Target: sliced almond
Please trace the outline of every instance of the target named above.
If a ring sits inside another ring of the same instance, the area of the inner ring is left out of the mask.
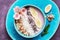
[[[28,35],[28,32],[23,33],[26,35]]]
[[[19,28],[22,30],[24,30],[24,27]]]

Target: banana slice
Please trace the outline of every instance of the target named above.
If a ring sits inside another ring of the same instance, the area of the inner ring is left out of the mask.
[[[38,14],[35,9],[31,7],[30,10],[30,11],[32,15],[32,16],[36,18],[38,15]]]
[[[42,25],[40,19],[36,18],[38,19],[35,19],[35,23],[39,29],[40,27],[41,29]]]
[[[47,13],[52,9],[52,5],[50,4],[48,4],[45,8],[45,13]]]
[[[38,16],[38,12],[33,8],[30,8],[30,11],[32,15],[34,18],[33,18],[35,22],[35,23],[39,29],[40,27],[41,29],[41,25],[42,25],[40,20]]]

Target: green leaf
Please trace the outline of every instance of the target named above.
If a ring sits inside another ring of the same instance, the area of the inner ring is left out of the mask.
[[[50,24],[49,24],[45,27],[44,32],[47,32],[50,26]]]
[[[41,35],[42,36],[46,35],[48,32],[48,30],[50,26],[50,24],[48,24],[43,31]]]
[[[48,32],[44,32],[40,35],[42,36],[46,35]]]

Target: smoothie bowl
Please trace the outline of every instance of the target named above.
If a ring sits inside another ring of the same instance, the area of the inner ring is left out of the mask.
[[[41,35],[41,33],[44,29],[45,27],[46,19],[44,14],[41,9],[36,8],[38,7],[30,6],[26,6],[22,8],[21,8],[17,6],[14,8],[14,16],[13,14],[14,22],[14,26],[18,34],[23,37],[28,38],[32,38],[38,36],[40,33]]]

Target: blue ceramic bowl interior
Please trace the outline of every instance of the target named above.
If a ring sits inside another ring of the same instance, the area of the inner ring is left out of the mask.
[[[15,23],[15,19],[14,22],[14,27],[19,35],[25,38],[32,38],[37,36],[42,32],[45,27],[46,22],[46,18],[44,12],[41,10],[42,9],[34,5],[25,5],[20,8],[22,8],[26,6],[30,6],[38,8],[41,12],[43,16],[44,20],[44,23],[42,29],[41,28],[40,33],[39,31],[36,35],[30,36],[23,35],[20,31],[19,32]]]

